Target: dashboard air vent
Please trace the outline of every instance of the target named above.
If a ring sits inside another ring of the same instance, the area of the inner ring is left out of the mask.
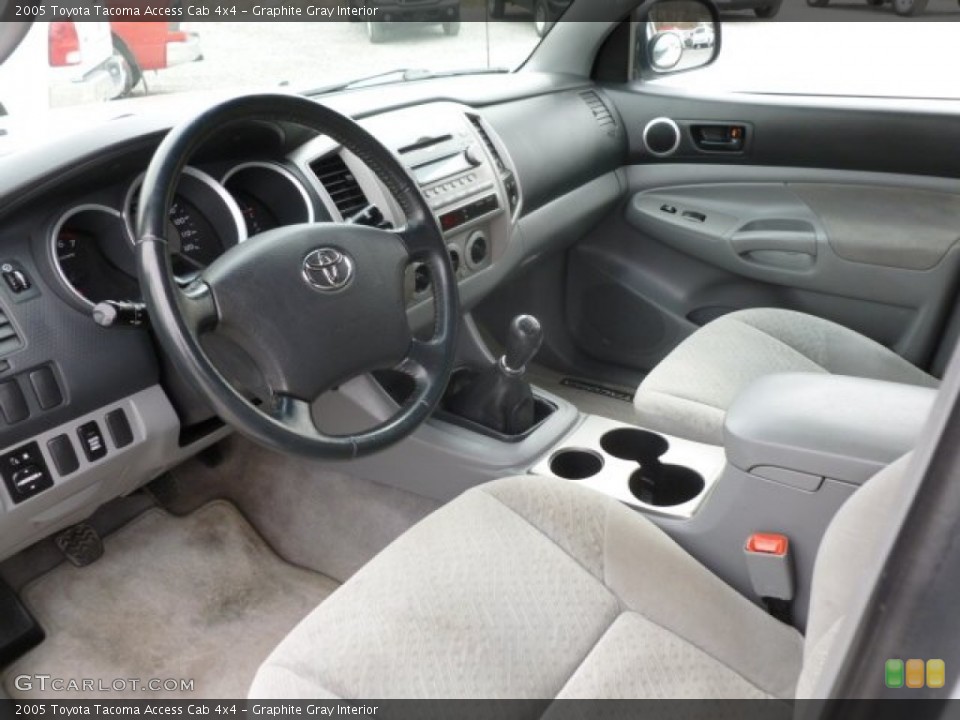
[[[312,163],[311,168],[330,196],[344,220],[348,220],[367,208],[369,202],[352,171],[348,168],[344,160],[337,152]]]
[[[503,173],[507,170],[506,166],[483,125],[482,121],[478,116],[470,115],[469,119],[472,124],[485,145],[487,150],[494,161],[499,172]]]
[[[594,116],[595,120],[600,127],[605,130],[611,135],[615,133],[616,121],[610,110],[594,90],[580,92],[580,96],[584,101]]]
[[[4,311],[0,308],[0,357],[8,355],[22,346],[22,342],[17,333],[13,325]]]

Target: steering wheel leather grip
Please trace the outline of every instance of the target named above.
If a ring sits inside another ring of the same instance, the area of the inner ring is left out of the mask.
[[[235,97],[210,108],[170,131],[156,150],[142,183],[137,222],[137,261],[141,287],[154,330],[165,352],[223,420],[256,442],[276,450],[320,459],[347,459],[376,452],[408,436],[431,414],[443,395],[453,368],[460,311],[458,289],[441,230],[411,175],[388,149],[351,119],[307,98],[280,93]],[[196,149],[227,124],[254,120],[291,122],[331,138],[357,156],[384,184],[404,213],[406,225],[395,231],[338,223],[301,224],[272,229],[230,249],[203,271],[189,287],[181,288],[173,276],[166,234],[167,219],[181,172]],[[326,435],[316,427],[310,405],[320,394],[357,375],[391,366],[413,377],[415,392],[391,418],[368,430],[343,436]],[[261,407],[249,402],[217,369],[201,345],[200,335],[219,332],[251,356],[273,395]],[[436,322],[430,340],[417,340],[407,322],[403,284],[404,268],[414,262],[426,264],[431,273]]]

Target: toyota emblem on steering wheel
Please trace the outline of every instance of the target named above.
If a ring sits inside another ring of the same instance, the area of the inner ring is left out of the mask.
[[[313,250],[303,260],[303,277],[311,286],[321,291],[330,292],[341,290],[350,283],[354,275],[354,267],[353,262],[349,256],[334,248],[325,247]]]

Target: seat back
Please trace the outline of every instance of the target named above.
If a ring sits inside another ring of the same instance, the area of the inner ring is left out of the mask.
[[[849,617],[858,596],[864,587],[864,583],[870,581],[883,557],[885,536],[894,525],[894,511],[905,500],[902,485],[911,455],[907,455],[874,476],[840,508],[825,533],[817,555],[812,582],[810,611],[804,647],[803,665],[797,688],[797,698],[817,697],[826,690],[819,684],[827,663],[841,647],[838,640],[851,630],[850,624],[856,619]]]

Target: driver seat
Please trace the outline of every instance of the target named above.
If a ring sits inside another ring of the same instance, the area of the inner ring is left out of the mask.
[[[290,632],[259,669],[249,694],[254,699],[438,698],[533,699],[572,698],[809,698],[866,571],[874,567],[888,517],[902,497],[898,487],[909,459],[903,458],[867,483],[839,510],[825,535],[816,561],[807,636],[778,621],[721,581],[642,515],[597,492],[557,480],[528,476],[498,480],[468,491],[409,530],[364,567]]]

